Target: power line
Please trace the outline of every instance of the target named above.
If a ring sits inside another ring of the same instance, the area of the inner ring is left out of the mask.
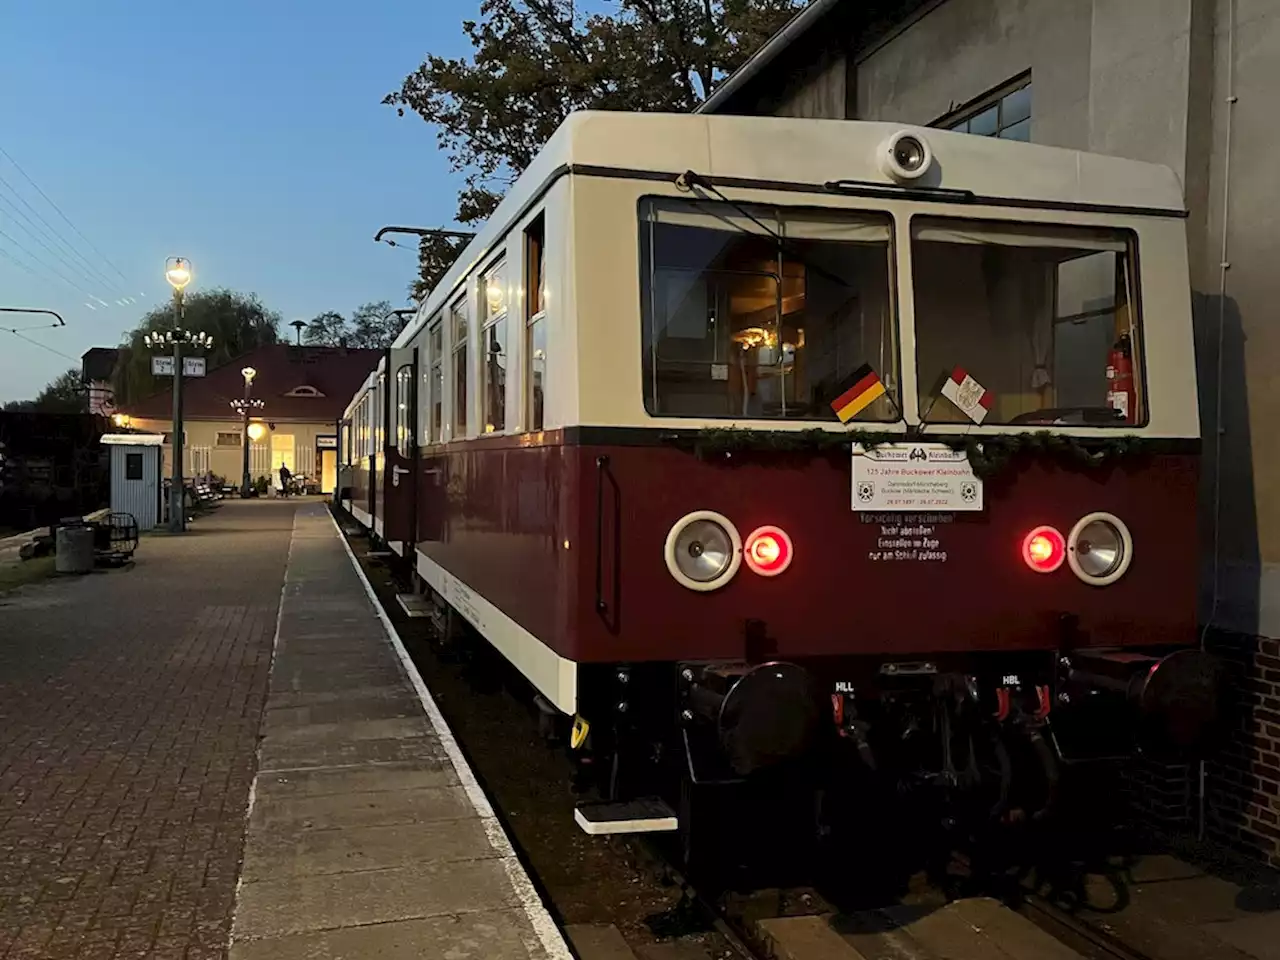
[[[100,274],[96,276],[62,252],[50,246],[41,235],[57,243],[57,238],[40,231],[33,221],[1,193],[0,202],[26,222],[12,221],[20,227],[40,246],[61,263],[91,283],[96,285],[105,284],[109,293],[117,285]],[[0,183],[9,189],[26,206],[26,201],[0,176]],[[65,241],[61,241],[65,247]]]
[[[77,282],[66,277],[56,269],[47,264],[8,234],[0,230],[0,238],[7,240],[32,260],[52,273],[60,279],[79,290],[91,298],[96,299],[95,295]]]
[[[50,278],[41,275],[32,269],[30,266],[14,257],[2,247],[0,247],[0,257],[4,258],[37,279],[48,281]]]
[[[75,225],[57,204],[53,202],[7,151],[0,147],[0,155],[4,156],[9,162],[32,186],[71,228],[89,247],[109,267],[120,277],[126,288],[131,288],[130,282],[120,269],[113,264]]]
[[[52,348],[41,342],[25,335],[17,329],[4,328],[0,328],[0,330],[10,333],[18,338],[72,362],[79,363],[79,359]]]

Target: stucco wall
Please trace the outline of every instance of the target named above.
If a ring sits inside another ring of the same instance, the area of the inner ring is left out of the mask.
[[[240,446],[217,446],[218,432],[241,434],[242,426],[240,420],[230,419],[225,421],[185,421],[186,446],[184,450],[185,473],[192,476],[199,467],[207,450],[208,469],[212,474],[226,478],[233,483],[238,483],[242,475],[242,450]],[[255,478],[279,467],[279,456],[272,456],[271,437],[289,435],[293,436],[293,473],[319,478],[320,459],[316,451],[317,436],[334,436],[337,428],[332,424],[278,422],[259,443],[251,444],[251,475]],[[133,428],[156,433],[169,432],[171,421],[133,419],[130,424]],[[163,447],[164,475],[169,477],[171,469],[171,447]]]
[[[1272,0],[1219,0],[1214,4],[1212,122],[1204,134],[1210,156],[1204,243],[1199,253],[1203,354],[1213,367],[1202,376],[1201,403],[1205,418],[1206,458],[1212,468],[1216,440],[1222,441],[1221,588],[1218,620],[1243,631],[1280,638],[1280,430],[1280,327],[1275,318],[1280,295],[1280,232],[1275,225],[1280,209],[1280,182],[1276,174],[1277,132],[1275,99],[1280,87],[1280,6]],[[1214,422],[1218,319],[1222,319],[1222,418]],[[1235,9],[1234,31],[1229,19]]]
[[[891,39],[860,54],[854,68],[858,118],[926,124],[1030,69],[1033,76],[1032,138],[1037,142],[1057,146],[1081,147],[1089,136],[1090,58],[1093,0],[948,0]]]

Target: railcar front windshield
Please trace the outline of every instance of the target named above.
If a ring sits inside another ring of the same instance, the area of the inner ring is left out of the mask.
[[[838,420],[833,403],[870,366],[886,391],[844,419],[883,421],[898,418],[898,363],[890,220],[887,216],[841,211],[800,211],[712,202],[650,199],[641,204],[641,237],[645,405],[650,415],[710,419]]]
[[[1116,366],[1140,370],[1135,361],[1138,344],[1130,236],[1121,230],[917,217],[911,224],[918,400],[921,417],[927,422],[969,422],[968,416],[941,393],[942,384],[959,369],[985,390],[986,424],[1110,426],[1143,422],[1140,377],[1120,390]],[[1113,363],[1114,354],[1123,355],[1124,361]]]
[[[902,414],[893,222],[889,215],[857,210],[801,209],[711,201],[646,198],[639,207],[645,410],[652,416],[702,419],[897,422]],[[924,423],[1125,427],[1145,422],[1133,233],[1116,228],[917,215],[901,222],[910,244],[914,322],[915,411]]]

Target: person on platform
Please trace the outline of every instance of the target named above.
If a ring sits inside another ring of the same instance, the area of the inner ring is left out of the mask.
[[[281,495],[285,497],[289,496],[290,492],[290,483],[293,476],[286,465],[282,462],[279,472],[281,489]]]

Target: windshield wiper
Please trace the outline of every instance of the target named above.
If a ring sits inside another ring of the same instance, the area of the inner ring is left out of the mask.
[[[686,171],[677,181],[677,186],[690,187],[698,186],[713,194],[721,201],[734,208],[737,212],[757,226],[777,242],[779,250],[789,255],[809,269],[829,280],[847,288],[856,289],[854,285],[847,280],[810,261],[781,235],[770,228],[740,204],[724,195],[713,183],[693,171]],[[739,225],[730,224],[746,236],[757,236]]]

